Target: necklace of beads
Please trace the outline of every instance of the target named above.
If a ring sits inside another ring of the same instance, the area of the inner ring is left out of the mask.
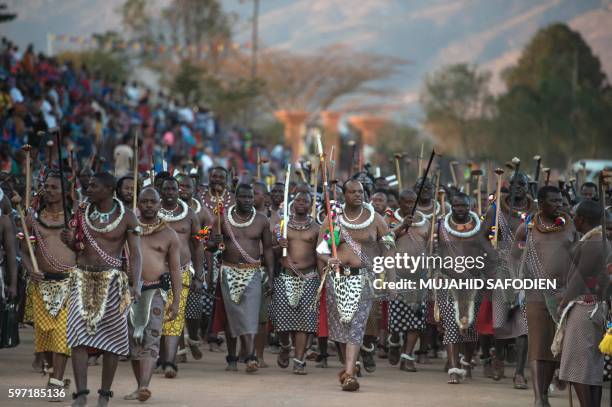
[[[105,213],[101,213],[96,210],[95,209],[94,214],[90,215],[90,212],[92,205],[91,203],[87,205],[85,212],[85,220],[88,227],[94,231],[98,233],[108,233],[114,231],[118,226],[122,220],[124,216],[125,212],[125,208],[123,203],[119,200],[117,198],[113,198],[114,203],[113,208],[110,212]],[[104,222],[104,219],[100,216],[109,216],[115,211],[117,206],[119,207],[119,214],[117,218],[110,224],[103,228],[99,228],[94,226],[91,222],[91,220],[96,220],[99,218],[102,223],[107,223],[108,223],[108,219]],[[97,212],[101,215],[95,218],[93,217]]]
[[[160,210],[158,216],[165,221],[170,223],[179,221],[183,220],[187,216],[189,209],[188,205],[180,199],[178,199],[177,204],[175,208],[171,210],[164,209],[163,206]],[[180,205],[182,211],[175,215],[174,213]]]
[[[251,208],[251,212],[252,212],[250,217],[247,221],[243,223],[237,222],[233,215],[234,209],[235,209],[235,205],[233,205],[229,208],[228,213],[228,220],[231,225],[238,228],[243,228],[248,227],[252,224],[256,217],[257,211],[253,208]]]

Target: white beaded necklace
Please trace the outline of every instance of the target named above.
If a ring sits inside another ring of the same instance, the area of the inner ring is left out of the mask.
[[[93,205],[90,203],[88,203],[85,213],[85,220],[88,227],[94,231],[98,233],[106,233],[111,232],[116,229],[122,220],[125,213],[125,208],[123,203],[117,198],[113,198],[114,205],[119,207],[119,214],[117,218],[110,224],[103,228],[99,228],[94,226],[91,222],[90,217],[90,210]]]
[[[438,215],[440,211],[440,204],[436,201],[434,201],[434,212],[431,214],[425,214],[422,210],[421,212],[425,218],[429,220],[431,217],[432,219],[433,214]]]
[[[183,220],[187,216],[189,209],[188,205],[180,199],[177,200],[177,206],[180,205],[182,209],[180,213],[176,215],[173,214],[176,208],[172,210],[168,210],[163,208],[164,207],[160,208],[159,215],[160,218],[167,222],[175,222]]]
[[[353,224],[349,222],[345,219],[344,211],[345,205],[342,206],[343,212],[338,217],[339,221],[341,225],[349,229],[357,230],[366,228],[371,225],[374,219],[375,215],[375,211],[371,204],[367,203],[363,203],[361,211],[359,217],[365,207],[370,213],[370,217],[362,223],[358,224]],[[358,219],[358,217],[354,219]]]
[[[246,222],[242,223],[237,222],[234,218],[232,214],[233,211],[235,207],[235,205],[233,205],[229,208],[228,213],[228,220],[230,224],[234,227],[241,228],[249,227],[252,224],[256,217],[257,211],[253,208],[251,208],[252,213],[251,216]]]
[[[414,215],[418,215],[417,214],[421,217],[421,221],[417,222],[412,221],[414,222],[410,225],[413,227],[420,227],[426,224],[427,218],[425,214],[424,214],[420,211],[416,210]],[[395,219],[397,219],[401,224],[404,220],[404,219],[399,213],[399,208],[395,210],[394,215]]]
[[[457,231],[450,226],[449,221],[453,212],[450,212],[445,216],[444,221],[444,227],[447,232],[452,235],[456,237],[465,238],[473,237],[480,231],[481,223],[479,216],[475,212],[470,211],[469,213],[470,217],[475,221],[475,227],[471,230],[467,232],[461,232]]]

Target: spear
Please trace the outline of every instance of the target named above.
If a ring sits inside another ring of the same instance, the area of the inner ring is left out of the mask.
[[[25,241],[31,261],[34,274],[42,274],[39,269],[38,263],[36,258],[34,254],[34,250],[31,243],[30,238],[29,232],[26,224],[24,212],[21,206],[19,206],[18,210]]]
[[[434,242],[434,237],[436,221],[436,219],[435,202],[434,205],[432,213],[430,229],[430,237],[429,241],[430,245],[429,250],[429,254],[433,254]],[[436,184],[435,191],[438,191],[440,188],[440,172],[438,169],[436,179]],[[437,200],[437,196],[435,194],[434,196],[434,202],[438,201]]]
[[[32,147],[28,144],[22,145],[22,151],[24,151],[26,155],[25,174],[26,179],[25,180],[26,184],[25,191],[25,207],[28,208],[30,207],[31,191],[31,151]]]
[[[284,197],[283,212],[283,228],[282,233],[285,240],[287,239],[287,232],[289,220],[289,189],[291,169],[291,162],[287,166],[287,171],[285,181]],[[282,253],[283,257],[287,257],[287,249],[288,248],[284,247]]]
[[[455,166],[459,163],[456,161],[451,161],[449,164],[449,166],[453,183],[454,186],[458,186],[456,174],[455,170]]]
[[[134,138],[134,152],[133,156],[134,160],[134,169],[133,192],[133,196],[132,209],[135,213],[137,205],[138,175],[139,153],[139,136],[137,131]]]
[[[421,177],[422,166],[422,162],[424,151],[424,143],[421,143],[420,152],[418,159],[417,180],[420,176]]]
[[[477,195],[477,204],[478,216],[482,215],[482,190],[481,192],[482,186],[482,177],[483,173],[481,169],[476,169],[472,171],[471,176],[476,178],[477,184],[476,197]]]
[[[518,157],[514,157],[511,162],[512,162],[514,169],[514,174],[510,176],[510,209],[510,214],[512,215],[514,209],[516,196],[515,195],[515,188],[512,187],[512,179],[516,176],[518,175],[520,166],[520,160]]]
[[[52,168],[52,161],[53,163],[52,156],[52,151],[54,144],[55,143],[51,140],[48,140],[46,144],[47,152],[47,168]],[[45,133],[43,132],[42,132],[43,134]]]
[[[414,216],[418,202],[419,202],[425,182],[429,173],[435,154],[435,150],[433,148],[432,150],[424,175],[423,173],[422,181],[421,183],[418,191],[416,200],[411,212],[411,215]],[[435,204],[434,206],[434,213],[435,211]]]
[[[66,198],[66,193],[64,179],[64,173],[62,156],[61,151],[61,136],[59,128],[50,129],[52,133],[55,132],[56,138],[56,144],[57,148],[60,177],[61,188],[62,196],[62,204],[64,219],[64,228],[68,230],[68,216]]]
[[[501,193],[502,175],[504,174],[504,170],[500,168],[496,168],[495,173],[497,178],[496,195],[495,227],[494,232],[494,238],[492,242],[494,248],[497,248],[498,244],[499,229],[499,225],[501,206]]]

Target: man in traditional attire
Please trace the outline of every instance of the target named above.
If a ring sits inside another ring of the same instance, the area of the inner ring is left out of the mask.
[[[187,335],[185,338],[194,359],[198,360],[202,358],[202,354],[199,348],[201,341],[199,334],[202,316],[204,308],[205,294],[200,290],[196,291],[194,285],[190,286],[185,308],[185,323],[187,331]],[[198,232],[201,228],[211,224],[212,220],[203,208],[201,202],[194,196],[195,186],[195,182],[189,175],[181,173],[176,175],[179,186],[179,196],[182,201],[187,203],[189,207],[194,213],[197,219]],[[204,256],[208,262],[211,256],[210,252],[205,252]],[[201,246],[203,241],[195,242]]]
[[[471,267],[467,267],[464,262],[467,257],[486,259],[491,261],[495,256],[489,241],[481,234],[481,222],[479,216],[470,210],[470,199],[466,194],[459,192],[453,196],[451,210],[443,219],[439,228],[438,237],[439,255],[444,261],[441,267],[437,265],[438,271],[435,275],[435,279],[442,282],[444,287],[436,291],[436,301],[440,314],[444,331],[443,343],[446,347],[448,358],[448,365],[449,384],[459,384],[461,378],[471,378],[471,372],[473,367],[472,358],[478,338],[475,328],[475,318],[477,314],[480,299],[478,290],[468,287],[452,286],[453,282],[473,280],[480,278],[484,267],[475,267],[473,262]],[[463,358],[459,358],[459,348],[461,344],[463,348]]]
[[[76,215],[76,229],[73,237],[71,231],[66,230],[62,231],[62,240],[73,248],[77,253],[77,266],[71,273],[71,287],[70,302],[67,326],[69,345],[72,349],[72,362],[77,392],[73,394],[74,406],[85,406],[88,393],[87,384],[88,355],[87,346],[104,352],[101,387],[99,391],[98,406],[106,406],[114,393],[110,390],[117,365],[119,355],[128,355],[129,349],[127,314],[131,299],[138,301],[140,294],[141,259],[139,235],[141,229],[135,215],[117,199],[112,197],[116,186],[115,178],[108,173],[97,173],[91,179],[86,191],[89,202],[81,205]],[[129,245],[131,278],[130,285],[122,263],[121,254],[126,240]]]
[[[532,216],[536,210],[536,205],[528,194],[528,180],[525,174],[519,172],[513,174],[510,180],[510,193],[502,195],[500,200],[487,210],[483,224],[483,234],[489,238],[493,236],[496,225],[496,210],[500,207],[498,231],[498,244],[497,249],[500,261],[495,271],[495,279],[507,279],[518,278],[519,265],[511,256],[510,252],[513,245],[516,231],[526,216]],[[484,364],[491,363],[492,367],[491,377],[495,380],[499,380],[504,377],[504,362],[508,340],[515,339],[515,347],[517,358],[513,381],[514,389],[527,389],[524,372],[527,355],[527,323],[524,303],[520,304],[518,300],[520,294],[510,289],[492,291],[492,323],[495,335],[495,357],[490,363],[487,359]],[[488,355],[490,342],[483,341],[483,352]]]
[[[416,372],[415,359],[413,353],[414,347],[420,335],[425,329],[427,308],[425,303],[427,291],[419,289],[398,292],[398,297],[389,302],[389,363],[395,365],[400,361],[400,370],[408,372]],[[423,255],[426,251],[426,247],[430,230],[429,222],[419,211],[415,212],[415,218],[411,214],[417,198],[415,191],[408,189],[400,193],[399,208],[386,218],[394,233],[396,241],[396,253],[416,257]],[[419,270],[407,269],[396,269],[396,278],[404,280],[413,280],[417,285],[420,279],[427,279],[426,269],[423,265]]]
[[[166,378],[175,378],[177,373],[176,354],[180,339],[183,335],[185,323],[185,310],[188,296],[190,289],[198,293],[200,292],[204,281],[203,258],[203,248],[201,244],[196,238],[200,230],[200,222],[194,211],[184,201],[179,198],[179,183],[174,177],[166,177],[161,184],[161,192],[162,204],[159,215],[177,234],[180,242],[181,274],[182,288],[178,316],[173,320],[164,323],[162,334],[162,353],[160,359],[160,363]],[[173,301],[173,295],[171,292],[168,299],[170,305]]]
[[[605,250],[602,244],[602,209],[599,201],[585,200],[578,205],[574,221],[577,231],[583,234],[579,242],[573,250],[573,264],[568,280],[568,284],[559,308],[561,319],[552,348],[554,354],[561,352],[559,379],[569,382],[576,391],[581,407],[601,406],[604,358],[598,347],[605,330],[607,305],[604,298],[609,285],[609,280],[607,268],[608,262],[603,256],[610,253],[610,246],[609,242],[612,237],[612,216],[610,212],[605,212],[607,241]]]
[[[165,223],[158,215],[161,203],[158,192],[154,188],[148,187],[139,194],[138,205],[140,216],[139,222],[142,229],[141,241],[142,263],[142,286],[140,302],[131,305],[129,323],[130,345],[130,356],[132,367],[137,383],[137,390],[123,398],[127,400],[137,400],[144,402],[152,396],[149,386],[155,363],[159,355],[161,335],[167,294],[171,284],[173,295],[173,300],[168,309],[168,320],[172,321],[177,317],[179,309],[180,292],[182,287],[180,268],[180,243],[176,232]]]
[[[271,305],[271,311],[275,330],[279,334],[280,346],[280,352],[277,359],[277,364],[282,368],[288,368],[292,342],[295,348],[293,363],[293,373],[297,375],[304,375],[306,363],[304,356],[310,335],[316,334],[319,316],[315,301],[318,287],[320,282],[315,252],[319,229],[318,225],[310,215],[312,199],[309,193],[299,192],[294,198],[292,206],[294,214],[290,216],[288,225],[276,225],[274,236],[278,242],[277,257],[281,258],[281,269],[274,281],[274,296]],[[287,227],[287,239],[282,238],[282,227]],[[287,255],[282,257],[282,248],[287,249]]]
[[[526,276],[531,278],[555,280],[557,292],[564,286],[571,264],[570,247],[578,239],[572,220],[562,210],[563,200],[559,189],[553,186],[543,186],[537,193],[539,212],[518,227],[512,253],[517,259],[524,255]],[[552,290],[526,290],[525,294],[528,328],[528,359],[530,366],[536,407],[545,407],[550,405],[548,401],[548,391],[559,359],[552,354],[551,347],[555,334],[558,302],[554,296],[559,293]]]
[[[393,244],[393,239],[384,220],[364,199],[364,188],[358,180],[348,180],[344,186],[345,205],[342,214],[338,215],[339,231],[334,230],[329,233],[327,219],[319,234],[317,249],[318,257],[327,266],[322,278],[326,283],[327,307],[330,339],[340,343],[344,360],[344,369],[339,372],[339,380],[343,391],[355,391],[359,389],[356,368],[357,360],[365,332],[366,324],[371,308],[374,295],[371,283],[374,278],[373,271],[372,255],[381,255],[381,248]],[[331,238],[337,239],[337,258],[331,257]],[[339,239],[335,236],[339,233]]]
[[[36,353],[50,353],[52,357],[52,369],[47,387],[51,389],[65,388],[64,373],[70,350],[67,340],[68,303],[70,284],[70,271],[74,268],[76,261],[74,252],[61,241],[61,231],[64,226],[64,212],[62,198],[60,173],[50,171],[46,175],[41,195],[42,201],[38,211],[31,211],[26,220],[28,231],[35,237],[34,252],[39,273],[35,271],[25,241],[22,242],[23,263],[33,284],[32,299],[34,318],[34,344]]]
[[[263,283],[261,279],[266,279],[267,291],[266,295],[273,293],[273,273],[274,257],[272,249],[272,240],[268,218],[256,211],[253,205],[253,188],[247,184],[239,184],[236,189],[236,204],[231,206],[223,216],[222,232],[226,246],[222,256],[221,273],[221,291],[227,322],[228,344],[227,371],[237,371],[236,342],[240,337],[241,351],[245,355],[246,373],[255,373],[259,368],[258,360],[255,354],[255,336],[258,331]],[[261,258],[262,249],[265,265],[262,265]]]

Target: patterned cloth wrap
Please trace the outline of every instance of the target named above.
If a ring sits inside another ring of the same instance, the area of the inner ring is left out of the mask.
[[[188,294],[192,276],[194,273],[193,264],[189,263],[181,267],[181,274],[182,288],[180,293],[179,306],[179,311],[177,317],[172,321],[164,321],[162,335],[165,336],[182,336],[185,323],[185,311]],[[165,315],[168,316],[169,308],[173,301],[173,292],[170,291],[167,298]]]
[[[98,271],[90,271],[75,267],[71,272],[71,299],[67,326],[68,336],[68,344],[72,347],[85,346],[120,355],[127,355],[129,351],[127,320],[127,313],[131,300],[127,274],[120,270],[113,269]]]
[[[140,300],[131,306],[129,327],[130,337],[130,357],[132,360],[151,359],[158,359],[164,314],[164,306],[167,296],[167,292],[160,288],[147,289],[143,289]]]
[[[250,283],[255,273],[261,273],[263,278],[263,271],[260,264],[256,264],[251,267],[241,267],[225,262],[221,267],[222,280],[227,286],[229,290],[231,300],[236,304],[240,304],[243,293]]]
[[[59,279],[46,279],[36,283],[32,283],[32,295],[31,302],[34,315],[35,336],[34,340],[35,344],[35,352],[52,352],[70,355],[70,350],[67,341],[68,302],[70,287],[70,276],[66,274]]]

